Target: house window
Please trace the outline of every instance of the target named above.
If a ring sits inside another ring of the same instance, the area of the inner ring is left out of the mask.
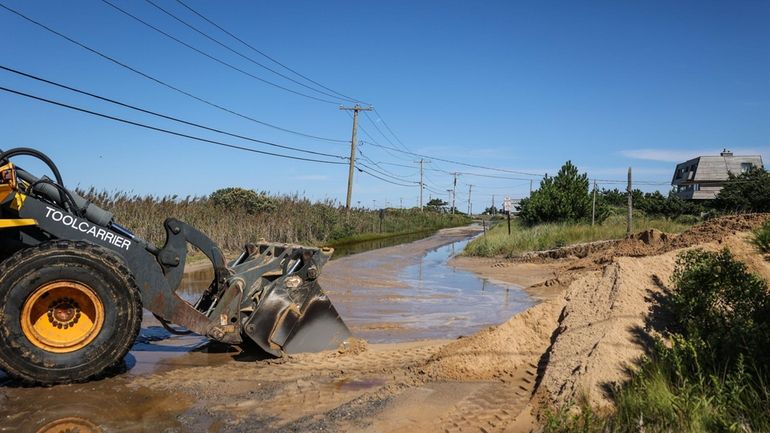
[[[741,163],[741,172],[743,173],[747,173],[752,170],[752,168],[755,166],[751,163]]]

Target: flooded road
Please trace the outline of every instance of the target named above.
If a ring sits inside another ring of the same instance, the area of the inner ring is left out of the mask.
[[[481,279],[474,274],[447,265],[448,258],[461,251],[477,229],[446,231],[415,242],[348,256],[332,261],[324,268],[321,284],[354,334],[371,342],[398,342],[425,339],[447,339],[470,334],[484,326],[503,322],[513,314],[531,306],[535,302],[517,287],[497,284]],[[202,403],[209,395],[163,391],[162,385],[144,386],[155,377],[180,372],[180,376],[199,370],[221,371],[254,365],[254,358],[239,353],[237,349],[209,344],[203,336],[176,336],[162,328],[152,315],[146,313],[139,338],[126,359],[122,371],[101,381],[44,388],[22,388],[11,382],[0,371],[0,432],[152,432],[227,431],[227,418]],[[218,393],[243,391],[247,395],[270,400],[271,392],[258,377],[239,388],[239,377],[235,375],[215,384]],[[329,391],[339,395],[357,395],[370,388],[379,389],[385,379],[364,377],[329,383]],[[210,281],[210,271],[204,270],[187,274],[179,292],[185,299],[194,300]],[[261,424],[252,422],[245,431],[258,431]],[[190,380],[194,382],[207,381],[205,374]]]
[[[500,323],[534,304],[534,300],[518,286],[491,282],[473,273],[449,265],[449,259],[459,253],[477,232],[462,232],[455,236],[436,236],[396,247],[370,251],[331,262],[323,271],[322,284],[341,315],[356,336],[377,343],[387,343],[440,338],[453,338],[474,333],[483,327]]]

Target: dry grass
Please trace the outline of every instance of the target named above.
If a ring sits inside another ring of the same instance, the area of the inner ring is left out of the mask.
[[[165,241],[163,222],[166,218],[173,217],[192,225],[207,234],[224,250],[230,252],[239,251],[246,242],[264,239],[269,241],[323,245],[348,239],[380,233],[380,212],[354,208],[347,216],[343,207],[330,200],[315,202],[297,195],[269,196],[274,206],[270,211],[251,213],[242,207],[226,208],[216,205],[207,197],[192,197],[180,198],[176,196],[157,197],[132,195],[122,192],[91,191],[78,191],[96,204],[114,213],[118,223],[128,228],[141,237],[157,245],[162,245]],[[386,209],[382,224],[382,232],[386,234],[401,233],[463,225],[469,223],[468,219],[462,216],[428,212],[421,213],[418,209]]]

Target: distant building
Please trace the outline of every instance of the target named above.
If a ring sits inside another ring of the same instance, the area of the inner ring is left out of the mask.
[[[677,165],[672,181],[672,185],[679,197],[684,199],[701,200],[714,199],[728,179],[730,173],[736,176],[749,171],[754,168],[764,168],[761,156],[757,155],[743,156],[737,156],[725,149],[719,156],[700,156]]]

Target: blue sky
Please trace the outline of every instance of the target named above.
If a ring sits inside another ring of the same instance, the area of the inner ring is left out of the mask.
[[[395,1],[212,2],[185,0],[188,5],[285,65],[338,92],[374,104],[378,112],[361,117],[359,139],[402,148],[383,121],[412,152],[465,163],[529,173],[553,173],[569,158],[592,178],[621,181],[630,165],[646,190],[667,190],[675,162],[701,154],[717,154],[724,146],[739,153],[766,154],[770,148],[770,3],[761,1],[595,2],[417,2]],[[56,159],[68,185],[147,194],[205,195],[220,187],[236,186],[345,202],[347,167],[289,160],[222,148],[121,124],[0,92],[0,148],[32,145]],[[262,121],[314,135],[349,141],[352,120],[333,103],[319,102],[277,89],[219,64],[172,41],[97,0],[67,2],[0,0],[3,4],[143,72],[213,102]],[[349,144],[316,140],[277,131],[207,106],[122,68],[0,9],[0,64],[121,101],[254,138],[339,156],[349,155]],[[530,176],[470,168],[434,160],[426,166],[427,196],[447,197],[453,171],[513,177],[509,179],[459,175],[457,205],[464,210],[471,183],[475,210],[505,195],[520,197],[528,193]],[[382,169],[413,186],[396,186],[357,172],[353,201],[364,206],[414,206],[418,198],[416,157],[365,143],[360,151]],[[302,156],[148,116],[0,71],[1,86],[164,128],[257,149]],[[117,2],[126,10],[182,40],[256,76],[302,92],[327,98],[260,68],[186,28],[145,1]],[[153,1],[251,58],[314,87],[205,23],[174,0]]]

